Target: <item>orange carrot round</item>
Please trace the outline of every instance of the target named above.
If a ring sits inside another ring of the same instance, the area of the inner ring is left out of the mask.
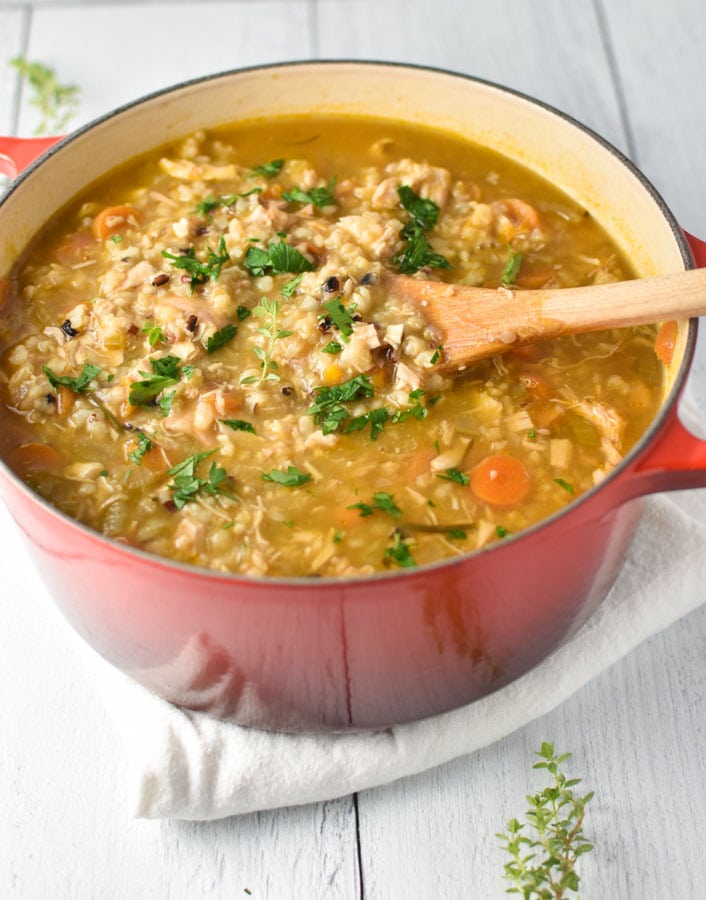
[[[9,456],[9,465],[23,477],[35,472],[57,469],[61,462],[61,458],[57,450],[52,445],[35,442],[30,442],[15,448]]]
[[[91,228],[92,233],[96,240],[105,241],[113,235],[125,229],[130,223],[130,219],[139,223],[141,219],[141,215],[138,210],[129,205],[118,205],[103,209],[94,217]]]
[[[510,507],[518,504],[527,497],[531,484],[529,472],[523,463],[515,457],[508,455],[493,455],[485,458],[472,470],[470,485],[473,492],[479,500],[490,505],[500,507]]]
[[[675,348],[678,328],[676,321],[667,321],[660,326],[655,341],[655,352],[659,360],[668,366],[671,364]]]
[[[545,379],[533,372],[524,372],[519,375],[519,381],[527,390],[532,396],[538,400],[545,401],[551,397],[552,393],[552,389]]]

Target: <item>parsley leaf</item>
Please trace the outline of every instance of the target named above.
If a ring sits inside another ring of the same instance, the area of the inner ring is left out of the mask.
[[[451,265],[444,256],[434,251],[423,230],[415,223],[410,223],[403,228],[401,234],[408,242],[402,253],[394,256],[393,261],[401,274],[411,275],[424,267],[432,268],[451,269]]]
[[[334,326],[339,329],[344,338],[348,338],[352,334],[354,320],[350,312],[344,306],[339,298],[335,298],[323,304]]]
[[[86,392],[94,378],[100,373],[101,369],[96,366],[84,363],[81,373],[78,377],[74,378],[67,376],[58,376],[47,366],[42,366],[42,371],[47,377],[53,388],[66,387],[76,393]]]
[[[160,342],[164,342],[165,339],[163,330],[160,325],[154,326],[147,322],[146,322],[141,329],[142,333],[147,335],[149,345],[153,347]]]
[[[317,208],[322,208],[328,206],[335,205],[336,201],[333,195],[333,191],[336,183],[336,178],[332,177],[328,182],[326,186],[312,188],[307,192],[298,187],[293,188],[291,191],[282,193],[282,198],[289,203],[294,203],[311,204]]]
[[[256,434],[254,426],[250,423],[244,420],[236,419],[219,419],[219,421],[235,431],[243,431]]]
[[[254,167],[251,171],[249,177],[255,177],[257,174],[268,178],[272,178],[278,175],[284,166],[285,160],[280,158]]]
[[[303,273],[300,273],[294,278],[290,280],[281,288],[280,292],[286,299],[290,300],[303,277]]]
[[[155,446],[151,439],[143,432],[138,431],[136,435],[137,445],[136,449],[128,454],[129,459],[137,465],[140,466],[145,455],[145,454]]]
[[[437,473],[437,477],[443,479],[451,481],[462,486],[467,486],[470,482],[469,476],[457,468],[446,468],[445,473]]]
[[[206,348],[208,355],[220,349],[233,339],[237,333],[237,326],[229,323],[225,325],[222,329],[218,330],[208,337],[206,343]]]
[[[175,356],[166,356],[158,359],[150,358],[153,374],[140,372],[143,378],[139,381],[130,384],[129,403],[133,405],[151,405],[155,403],[159,394],[166,388],[178,383],[181,377],[186,371],[187,366],[182,369],[179,358]],[[159,402],[165,416],[171,407],[171,401],[165,411],[165,406]],[[174,393],[170,395],[173,401]]]
[[[375,492],[371,504],[360,502],[346,507],[349,509],[359,509],[361,517],[366,517],[372,515],[375,510],[383,511],[389,514],[394,518],[401,518],[402,512],[394,501],[394,495],[387,492]]]
[[[184,252],[178,255],[165,250],[162,251],[162,256],[168,259],[173,267],[187,272],[191,276],[190,286],[192,294],[197,285],[206,283],[209,279],[215,282],[219,278],[222,267],[230,261],[230,257],[226,248],[225,239],[221,234],[216,251],[208,248],[206,261],[202,262],[196,258],[196,252],[194,246],[190,247]]]
[[[437,224],[439,212],[439,208],[437,204],[429,199],[425,199],[419,196],[408,186],[399,186],[397,192],[401,203],[405,210],[409,212],[413,220],[421,229],[426,231],[430,230]]]
[[[570,483],[561,478],[554,479],[555,483],[561,487],[569,493],[573,495],[575,492],[574,487]]]
[[[295,274],[312,271],[316,268],[314,263],[310,262],[306,257],[290,245],[281,240],[277,242],[271,242],[267,250],[253,246],[249,248],[245,256],[243,265],[253,276],[258,277],[268,274],[282,274],[286,273]]]
[[[172,500],[178,509],[182,508],[186,503],[196,499],[197,495],[201,493],[209,495],[222,495],[234,500],[238,499],[233,494],[222,487],[222,483],[228,478],[227,472],[213,461],[206,480],[196,476],[196,468],[201,461],[216,452],[216,449],[191,455],[168,471],[173,477],[173,483],[168,486],[173,493]]]
[[[408,540],[403,538],[400,532],[395,529],[392,545],[385,550],[385,559],[389,559],[401,567],[414,567],[416,564],[411,554]]]
[[[323,352],[334,355],[339,354],[343,349],[342,345],[336,341],[331,340],[325,346],[321,348],[321,352]]]
[[[316,424],[321,424],[324,435],[338,430],[342,423],[348,416],[348,412],[343,404],[364,398],[371,398],[374,394],[374,390],[368,375],[360,374],[349,380],[340,384],[329,387],[320,387],[316,389],[315,403],[307,410],[308,414],[313,416]]]
[[[262,479],[271,482],[290,487],[300,486],[311,480],[311,474],[301,472],[295,467],[291,465],[287,467],[286,471],[273,469],[268,473],[262,473]]]
[[[501,274],[501,282],[505,285],[509,285],[514,283],[520,269],[523,257],[522,251],[515,253],[509,246],[509,256],[506,264]]]

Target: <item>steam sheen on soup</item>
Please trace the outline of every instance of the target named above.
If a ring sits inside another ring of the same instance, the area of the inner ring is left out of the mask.
[[[503,540],[560,509],[605,477],[641,435],[657,409],[662,380],[653,327],[611,330],[517,348],[452,378],[439,370],[444,354],[418,312],[385,297],[384,272],[516,290],[593,284],[632,277],[628,263],[592,218],[558,190],[497,154],[430,130],[371,119],[309,117],[240,124],[222,132],[199,133],[129,165],[89,188],[40,236],[17,269],[1,280],[2,457],[32,488],[65,513],[119,541],[174,559],[226,572],[275,576],[352,576],[437,562]]]

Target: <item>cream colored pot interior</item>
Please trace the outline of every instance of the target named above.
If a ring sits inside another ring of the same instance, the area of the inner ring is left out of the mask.
[[[125,160],[198,129],[226,124],[237,120],[307,113],[311,111],[374,115],[416,122],[440,128],[503,152],[558,185],[582,204],[608,231],[629,256],[641,276],[682,270],[685,264],[671,224],[648,187],[613,152],[562,116],[499,88],[447,73],[382,64],[316,63],[241,71],[191,84],[126,109],[77,134],[15,188],[1,208],[0,274],[8,273],[18,255],[54,210],[60,209],[92,181]],[[687,337],[687,323],[683,323],[673,371],[677,373]]]

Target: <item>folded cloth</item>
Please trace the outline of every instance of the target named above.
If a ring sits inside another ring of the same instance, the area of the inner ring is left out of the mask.
[[[424,720],[379,731],[347,734],[297,734],[269,733],[220,721],[201,713],[181,710],[155,696],[107,665],[103,686],[109,708],[124,738],[129,758],[128,776],[133,812],[138,817],[208,820],[249,812],[330,799],[420,772],[492,743],[559,705],[579,688],[639,644],[704,603],[706,576],[706,490],[648,498],[644,516],[618,579],[603,604],[576,636],[525,676],[497,692],[464,708]]]

